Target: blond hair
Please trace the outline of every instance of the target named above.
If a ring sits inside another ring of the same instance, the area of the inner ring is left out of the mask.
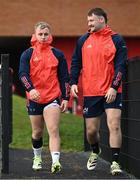
[[[50,32],[51,30],[51,28],[49,24],[45,22],[41,21],[43,22],[39,22],[35,24],[34,28],[35,30],[39,27],[41,29],[43,29],[48,28]]]

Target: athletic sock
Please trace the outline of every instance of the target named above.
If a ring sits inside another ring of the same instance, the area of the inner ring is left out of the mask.
[[[32,139],[34,138],[31,139],[33,148],[36,148],[37,149],[43,146],[43,138],[42,137],[39,139]]]
[[[94,153],[98,154],[99,152],[99,143],[98,142],[96,143],[91,145],[91,146],[93,153]]]
[[[51,152],[52,159],[52,163],[56,163],[54,162],[59,161],[60,157],[60,152]]]
[[[41,158],[42,148],[43,143],[42,136],[41,138],[37,140],[32,138],[32,145],[34,156],[40,156]]]
[[[43,147],[36,149],[37,148],[33,148],[34,157],[35,156],[40,156],[41,158],[42,148]]]
[[[118,162],[119,158],[120,150],[120,148],[111,148],[112,154],[112,163],[114,161]]]

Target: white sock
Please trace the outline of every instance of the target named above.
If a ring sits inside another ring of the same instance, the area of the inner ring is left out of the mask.
[[[60,157],[60,152],[51,152],[52,159],[52,163],[56,163],[54,162],[59,161]]]
[[[41,157],[42,150],[42,146],[41,148],[33,148],[34,157],[35,156],[40,156]]]

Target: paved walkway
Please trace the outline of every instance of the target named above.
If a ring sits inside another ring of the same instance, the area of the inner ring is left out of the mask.
[[[88,158],[89,152],[85,152],[75,153],[74,152],[70,153],[61,153],[61,162],[63,167],[62,171],[56,174],[51,174],[50,171],[51,163],[51,159],[50,154],[45,154],[47,153],[43,152],[43,160],[47,159],[46,160],[43,165],[43,169],[40,171],[35,172],[31,169],[32,163],[32,155],[33,155],[31,150],[10,150],[10,170],[9,174],[4,174],[2,175],[2,179],[135,179],[134,177],[124,171],[121,175],[117,176],[113,177],[115,176],[110,175],[109,170],[110,166],[109,163],[101,159],[100,159],[98,164],[95,170],[93,171],[88,171],[86,168],[86,163]]]

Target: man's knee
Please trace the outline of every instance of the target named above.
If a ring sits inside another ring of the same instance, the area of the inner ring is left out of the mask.
[[[87,127],[86,132],[87,130],[87,137],[92,136],[93,136],[97,135],[98,131],[99,130],[95,127]]]
[[[110,127],[110,131],[116,132],[120,131],[120,125],[117,125],[115,124]]]
[[[42,129],[34,129],[32,133],[32,137],[35,139],[38,139],[42,137],[43,131]]]
[[[118,131],[120,127],[121,116],[121,112],[116,110],[115,112],[115,110],[111,111],[112,110],[108,111],[107,116],[107,123],[110,130],[113,130]]]
[[[110,132],[117,132],[121,130],[120,119],[112,119],[114,118],[110,119],[108,123],[108,127]]]

